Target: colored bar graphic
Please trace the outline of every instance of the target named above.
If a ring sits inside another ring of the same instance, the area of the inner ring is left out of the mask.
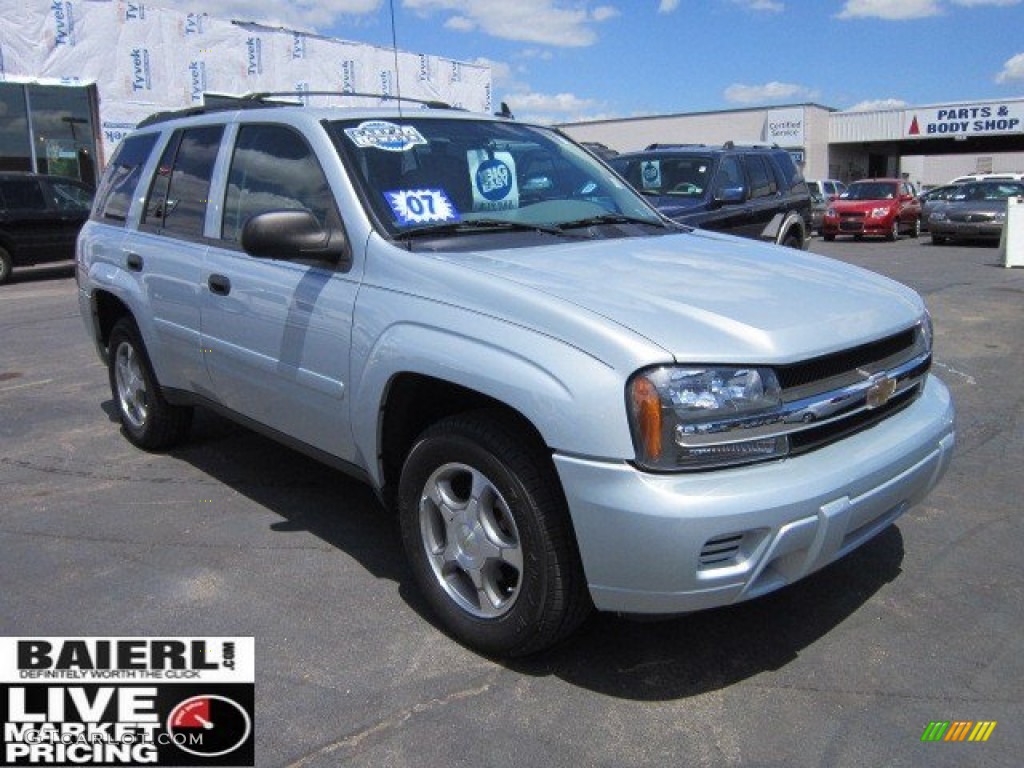
[[[998,721],[931,721],[925,729],[921,737],[921,742],[961,742],[965,741],[980,742],[988,741]]]
[[[933,721],[929,723],[921,737],[921,742],[941,741],[950,725],[950,721]]]

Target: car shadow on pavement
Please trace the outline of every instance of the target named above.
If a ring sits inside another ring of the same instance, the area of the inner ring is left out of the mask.
[[[847,557],[800,582],[768,596],[731,607],[695,613],[667,620],[639,621],[608,614],[594,614],[571,638],[551,651],[530,659],[502,662],[508,669],[530,676],[554,676],[576,686],[618,698],[653,701],[686,698],[722,688],[764,672],[781,668],[856,612],[878,591],[899,575],[904,552],[902,535],[897,527],[891,527]],[[405,559],[396,518],[384,510],[370,487],[342,473],[202,409],[198,409],[189,442],[170,453],[281,518],[270,529],[283,532],[306,531],[355,559],[373,576],[396,582],[401,599],[428,623],[441,629],[415,585]]]
[[[694,613],[663,621],[639,621],[608,614],[596,614],[568,641],[545,656],[513,663],[510,668],[529,675],[553,675],[574,685],[612,697],[648,701],[675,700],[718,690],[767,671],[780,669],[859,610],[876,592],[899,575],[904,554],[903,539],[898,527],[892,526],[841,560],[799,582],[767,596],[728,607]]]
[[[402,583],[412,578],[406,568],[397,521],[385,512],[369,486],[317,461],[203,409],[196,409],[189,441],[169,453],[281,518],[270,526],[274,532],[307,531],[358,561],[372,576]]]

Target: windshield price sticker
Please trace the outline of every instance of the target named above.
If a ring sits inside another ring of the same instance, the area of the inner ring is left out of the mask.
[[[409,189],[405,190],[386,191],[384,195],[399,224],[404,225],[460,221],[460,216],[443,189]]]
[[[503,151],[490,153],[482,150],[473,150],[468,153],[468,157],[473,186],[474,209],[491,211],[515,209],[519,207],[519,192],[515,169],[515,161],[511,154]]]
[[[417,145],[427,145],[427,141],[414,126],[400,126],[390,122],[377,120],[363,122],[358,127],[345,129],[345,133],[358,148],[374,148],[391,152],[404,152]]]
[[[253,637],[183,638],[6,638],[0,638],[0,766],[63,765],[143,766],[254,766],[253,712],[254,708],[254,641]]]

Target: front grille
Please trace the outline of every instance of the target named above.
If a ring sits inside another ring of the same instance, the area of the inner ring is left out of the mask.
[[[894,335],[853,348],[811,359],[800,363],[777,367],[776,372],[782,390],[795,390],[817,382],[830,381],[861,369],[870,370],[882,362],[888,367],[912,358],[918,346],[916,328],[911,328]]]
[[[920,392],[920,383],[893,398],[882,407],[872,410],[862,411],[847,418],[790,434],[790,456],[796,456],[827,445],[869,428],[904,409],[916,399]]]

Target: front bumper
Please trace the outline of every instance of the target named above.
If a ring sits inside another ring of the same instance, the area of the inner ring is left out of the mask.
[[[886,236],[891,233],[893,222],[891,217],[882,218],[864,217],[843,217],[839,219],[827,217],[823,220],[823,233],[831,235],[841,235]]]
[[[849,553],[889,525],[933,488],[948,466],[954,443],[954,408],[946,386],[930,375],[918,401],[870,429],[802,456],[763,464],[704,473],[657,475],[641,472],[629,464],[592,461],[555,454],[555,461],[568,501],[591,595],[597,609],[630,613],[681,613],[740,602],[785,586]]]
[[[929,221],[929,232],[934,236],[956,239],[991,239],[998,240],[1002,236],[1003,222],[957,222],[956,221]]]

